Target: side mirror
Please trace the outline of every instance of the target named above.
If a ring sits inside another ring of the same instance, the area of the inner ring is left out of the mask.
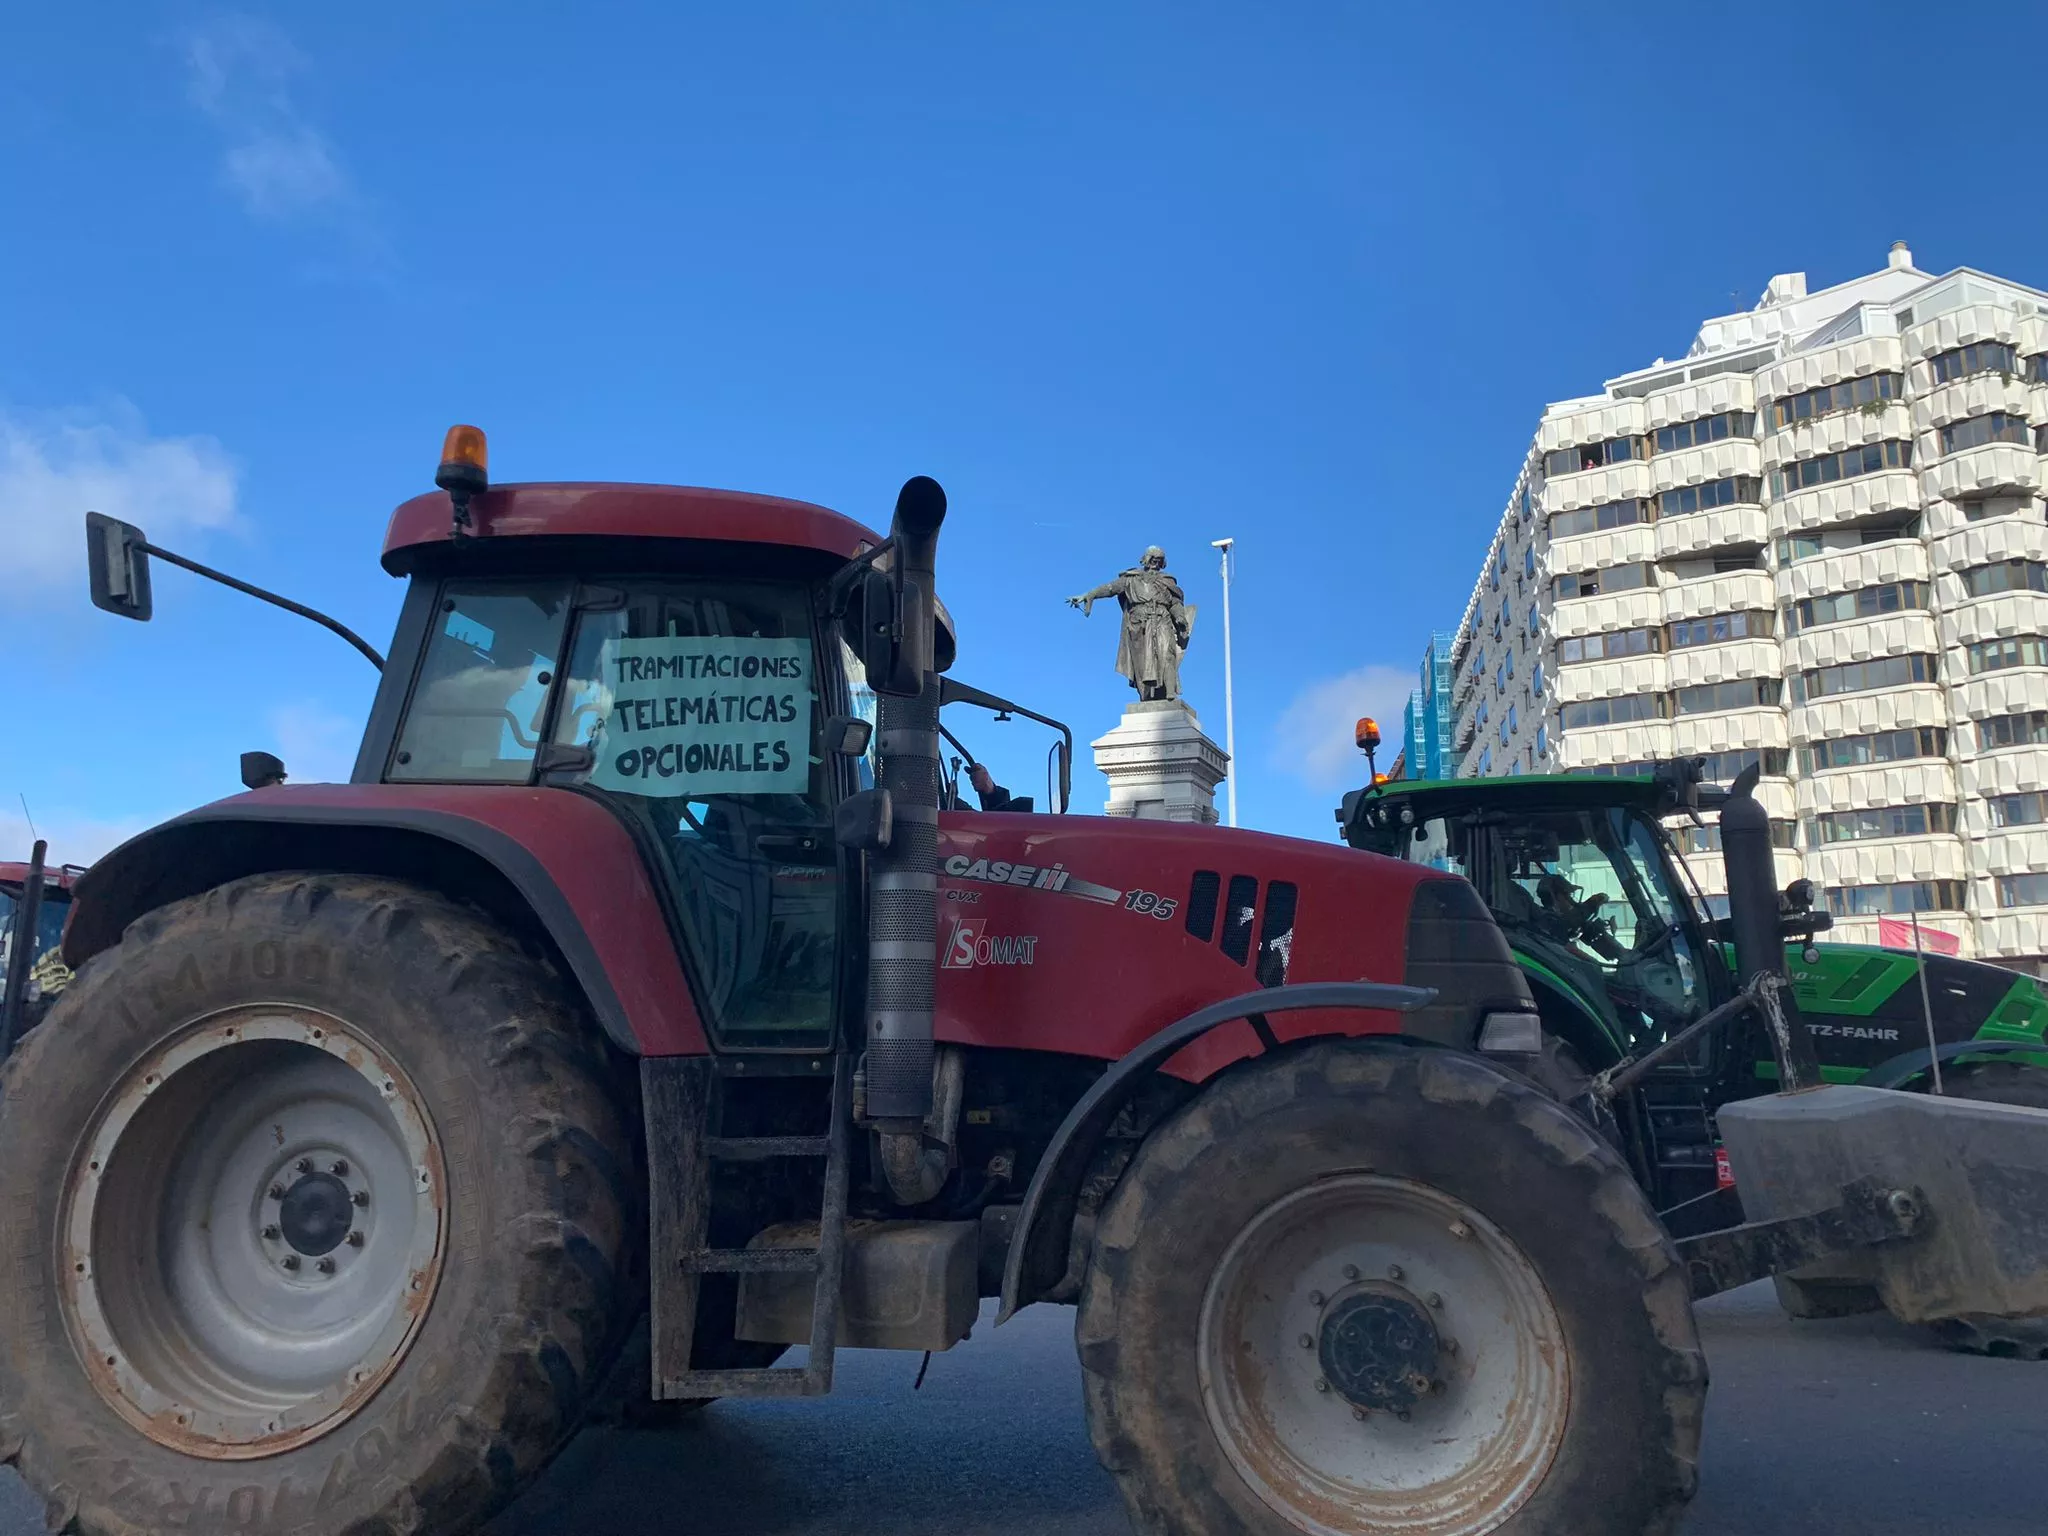
[[[893,802],[888,790],[878,788],[858,792],[841,800],[834,812],[834,839],[838,846],[849,850],[874,852],[889,848],[893,831]]]
[[[867,720],[857,716],[834,714],[827,719],[823,728],[823,747],[826,754],[856,758],[863,756],[867,751],[873,736],[873,725]]]
[[[139,528],[93,511],[85,514],[91,603],[104,611],[135,620],[148,622],[153,612],[147,538]]]

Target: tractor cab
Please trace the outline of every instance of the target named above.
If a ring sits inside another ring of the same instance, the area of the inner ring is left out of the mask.
[[[1626,780],[1560,776],[1430,782],[1391,781],[1348,797],[1342,812],[1345,838],[1354,846],[1461,874],[1472,882],[1506,933],[1529,978],[1547,1027],[1590,1065],[1598,1066],[1665,1040],[1732,995],[1734,987],[1703,904],[1659,817],[1681,806],[1685,788],[1669,773]],[[1704,1052],[1680,1070],[1711,1071],[1720,1063]]]

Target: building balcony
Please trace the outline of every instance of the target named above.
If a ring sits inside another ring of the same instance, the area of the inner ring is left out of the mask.
[[[1657,591],[1661,598],[1661,617],[1666,621],[1708,617],[1718,614],[1753,610],[1772,611],[1777,607],[1777,588],[1771,574],[1765,571],[1744,570],[1717,574],[1663,585]]]
[[[1550,673],[1550,692],[1559,704],[1648,692],[1665,692],[1672,684],[1665,656],[1657,653],[1612,660],[1555,665]]]
[[[2041,503],[2033,494],[2023,489],[2010,488],[1990,495],[1957,502],[1934,496],[1925,500],[1922,533],[1937,546],[1945,546],[1947,541],[1973,528],[2041,521]],[[1938,563],[1948,564],[1946,557],[1937,555]]]
[[[1939,628],[1933,615],[1925,611],[1907,611],[1866,619],[1858,619],[1811,629],[1785,637],[1782,643],[1786,670],[1791,672],[1892,655],[1931,654],[1942,648]]]
[[[1559,756],[1569,769],[1670,758],[1674,754],[1671,722],[1659,719],[1618,726],[1592,727],[1556,732]]]
[[[1647,587],[1584,598],[1566,599],[1555,602],[1550,612],[1550,632],[1555,637],[1577,636],[1606,631],[1654,626],[1663,622],[1662,588]]]
[[[1910,439],[1914,432],[1912,413],[1902,401],[1890,401],[1839,411],[1769,433],[1762,444],[1766,467],[1774,469],[1791,462],[1830,454],[1872,442]]]
[[[1940,625],[1944,645],[1955,648],[1984,641],[2015,636],[2048,635],[2048,593],[2025,591],[2000,593],[1980,598],[1960,598],[1945,610]],[[1960,655],[1944,660],[1961,669],[1952,674],[1955,678],[1968,676],[1964,658]],[[1953,586],[1960,588],[1961,582],[1954,579]]]
[[[1912,410],[1913,432],[1923,435],[1935,434],[1940,428],[1971,417],[2001,412],[2037,422],[2048,418],[2033,413],[2030,386],[2021,374],[1982,373],[1940,384],[1914,399]],[[1932,457],[1939,453],[1938,436],[1931,444],[1923,443],[1919,449]]]
[[[1697,383],[1665,390],[1642,397],[1645,429],[1650,432],[1678,423],[1735,411],[1755,411],[1758,407],[1758,396],[1750,375],[1727,373],[1713,376]]]
[[[1922,726],[1946,727],[1948,723],[1947,703],[1939,684],[1909,684],[1898,687],[1824,698],[1792,709],[1792,729],[1800,741],[1805,742]]]
[[[1630,398],[1616,400],[1603,397],[1580,405],[1574,404],[1552,409],[1539,424],[1536,447],[1539,456],[1558,450],[1616,438],[1639,436],[1646,431],[1644,408],[1640,399]]]
[[[1954,803],[1957,798],[1956,770],[1947,759],[1931,758],[1824,770],[1800,779],[1796,791],[1797,814],[1802,821],[1815,816],[1879,806]]]
[[[2031,447],[2008,443],[1988,443],[1927,464],[1918,472],[1924,496],[1952,501],[1965,501],[2006,492],[2038,493],[2040,485],[2039,459]]]
[[[1623,527],[1552,539],[1543,560],[1550,574],[1606,569],[1616,565],[1651,561],[1656,558],[1657,524],[1634,524]]]
[[[1958,721],[1972,721],[2007,714],[2048,710],[2048,667],[2020,667],[1951,679],[1950,686]],[[1953,736],[1972,738],[1966,742],[1952,740],[1952,747],[1974,751],[1974,732],[1960,727]]]
[[[1770,508],[1772,531],[1778,533],[1819,530],[1869,521],[1889,515],[1910,515],[1922,507],[1922,478],[1910,469],[1880,471],[1833,484],[1819,486],[1790,493],[1775,501]]]
[[[1788,720],[1782,707],[1759,706],[1745,709],[1679,716],[1672,723],[1673,750],[1680,756],[1709,755],[1726,751],[1789,746]]]
[[[1777,574],[1778,589],[1788,601],[1898,582],[1931,580],[1927,547],[1918,539],[1900,538],[1812,557],[1783,566]]]
[[[1982,341],[2002,342],[2019,348],[2022,338],[2022,317],[2000,303],[1974,303],[1950,310],[1904,329],[1901,338],[1906,356],[1915,372],[1913,384],[1916,394],[1932,387],[1931,369],[1925,361],[1938,353]]]
[[[1980,900],[1980,916],[1975,920],[1981,951],[1965,946],[1965,955],[1979,953],[2005,960],[2025,958],[2036,959],[2048,954],[2048,908],[2010,909],[1983,906]]]
[[[1680,648],[1666,654],[1670,686],[1677,688],[1751,678],[1780,678],[1783,664],[1778,642],[1769,638],[1751,638],[1718,644]]]
[[[1977,875],[2001,876],[2033,874],[2048,870],[2048,827],[2038,826],[1996,830],[1971,840]],[[1995,909],[1997,905],[1995,891],[1985,910]]]
[[[1729,437],[1716,442],[1654,455],[1649,461],[1655,491],[1662,492],[1732,477],[1760,478],[1764,469],[1761,449],[1753,438]]]
[[[1543,509],[1546,514],[1598,505],[1610,501],[1647,498],[1655,492],[1649,462],[1645,460],[1632,460],[1595,469],[1578,471],[1548,479],[1542,494]]]
[[[1900,838],[1851,840],[1805,850],[1808,876],[1824,887],[1906,883],[1930,880],[1967,880],[1970,874],[1968,854],[1961,838],[1944,833]]]
[[[1761,504],[1739,504],[1707,511],[1660,518],[1654,526],[1656,560],[1669,561],[1729,548],[1759,547],[1769,543],[1769,517]]]
[[[1956,735],[1967,738],[1958,744],[1967,750],[1960,752],[1956,772],[1967,809],[1982,820],[1972,822],[1970,830],[1979,835],[1990,832],[1989,815],[1982,802],[1991,797],[2048,790],[2048,745],[2000,748],[1978,753],[1973,730],[1959,725]]]
[[[1719,852],[1712,850],[1681,853],[1681,859],[1704,895],[1710,897],[1725,897],[1728,889],[1724,856]],[[1805,866],[1798,849],[1773,849],[1775,873],[1774,884],[1780,889],[1805,875]]]
[[[1857,337],[1833,346],[1793,354],[1758,373],[1755,386],[1760,402],[1784,398],[1860,376],[1879,373],[1903,373],[1906,361],[1900,338],[1891,334]]]
[[[2027,559],[2048,563],[2048,527],[2035,507],[2033,516],[2018,514],[1990,517],[1974,522],[1958,520],[1958,526],[1940,538],[1934,549],[1935,559],[1943,571],[1957,571],[2013,559]],[[1968,600],[1960,579],[1944,577],[1940,583],[1940,598],[1945,606],[1954,606]]]

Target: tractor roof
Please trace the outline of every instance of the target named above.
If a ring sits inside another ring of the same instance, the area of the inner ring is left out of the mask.
[[[656,485],[591,483],[501,484],[478,494],[471,503],[475,535],[483,540],[550,536],[729,541],[816,550],[845,560],[882,541],[881,535],[827,508],[791,500],[722,490]],[[408,572],[422,553],[451,542],[452,508],[447,493],[436,491],[404,501],[391,516],[381,563],[394,575]]]
[[[1563,774],[1425,781],[1391,781],[1379,787],[1375,796],[1398,797],[1414,805],[1418,820],[1478,807],[1508,810],[1626,806],[1654,813],[1666,808],[1667,787],[1655,776],[1593,776],[1581,774]]]
[[[76,866],[58,866],[52,865],[45,868],[45,888],[67,893],[82,870]],[[26,883],[31,867],[25,862],[0,862],[0,885],[20,886]]]

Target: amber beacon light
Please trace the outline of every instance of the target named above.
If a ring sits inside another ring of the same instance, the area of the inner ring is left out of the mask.
[[[435,484],[449,494],[453,511],[453,530],[459,536],[471,527],[470,501],[475,495],[488,489],[488,451],[485,433],[477,426],[458,424],[447,430]]]

